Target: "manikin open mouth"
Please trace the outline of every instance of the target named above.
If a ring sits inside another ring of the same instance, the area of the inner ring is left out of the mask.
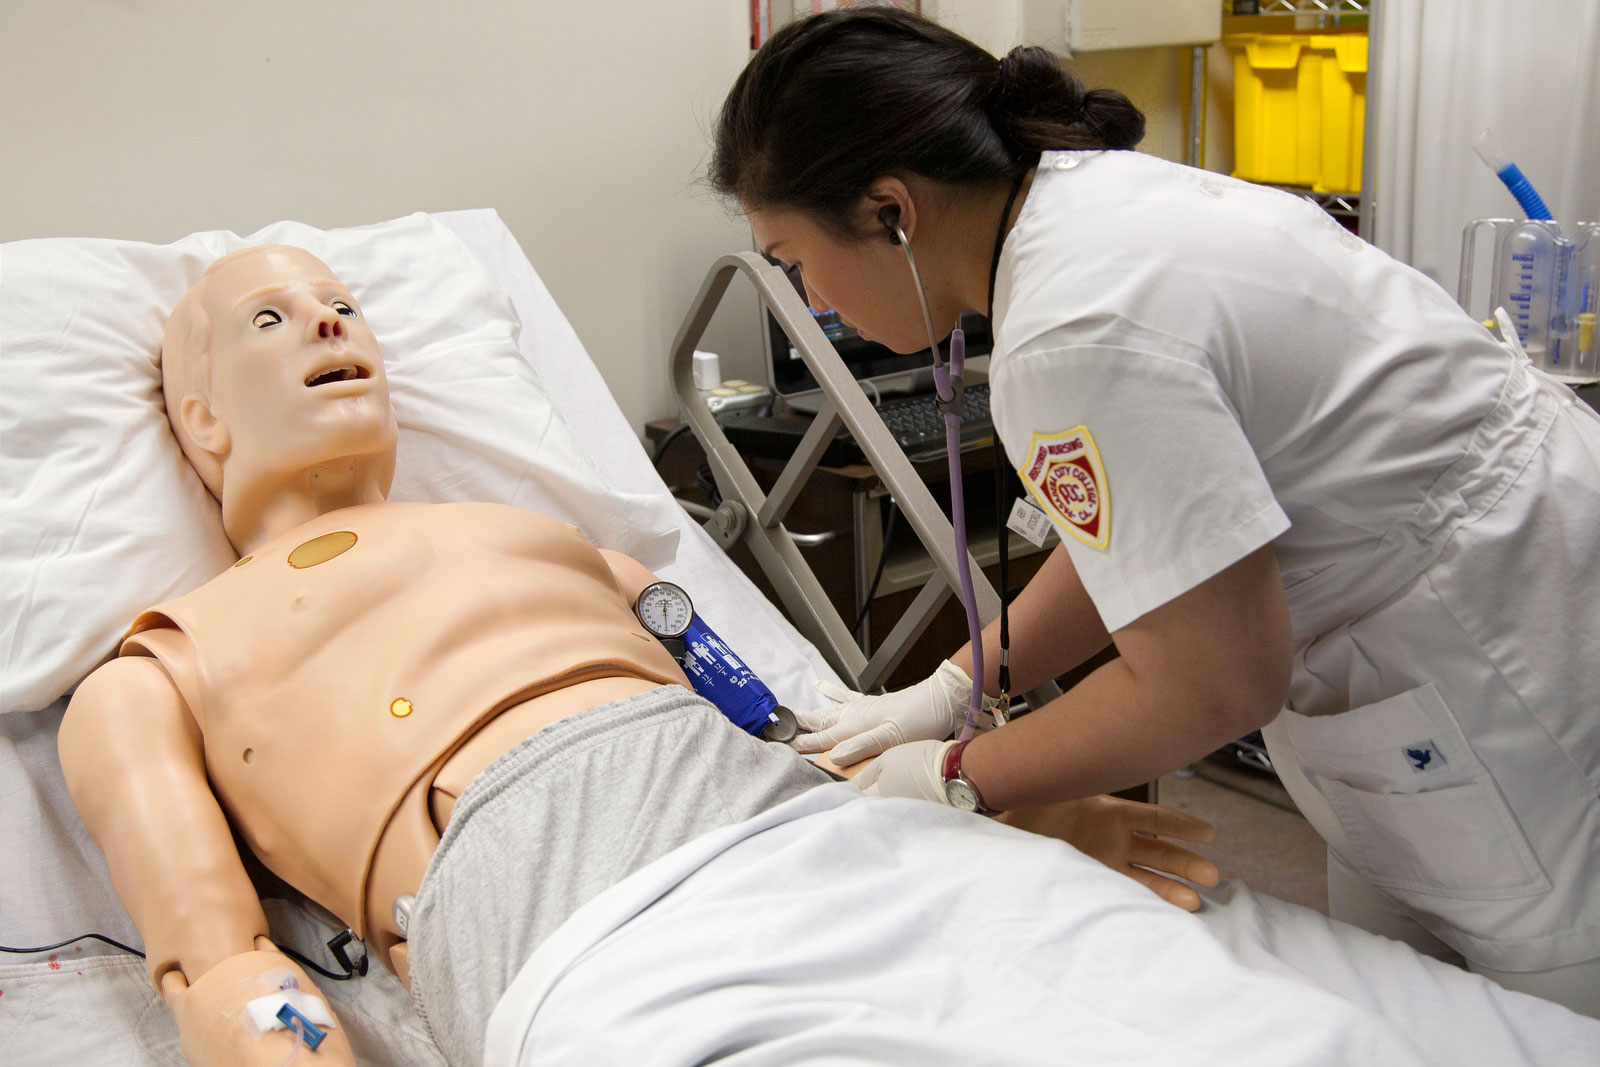
[[[314,387],[335,382],[366,379],[371,376],[365,368],[355,365],[344,365],[317,374],[307,378],[304,384],[308,387]]]

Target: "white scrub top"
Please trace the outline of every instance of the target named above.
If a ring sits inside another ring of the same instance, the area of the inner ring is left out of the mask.
[[[1046,153],[1001,258],[996,286],[992,413],[1008,455],[1020,469],[1054,436],[1083,428],[1102,469],[1098,528],[1086,529],[1036,487],[1034,494],[1060,528],[1078,571],[1108,630],[1115,631],[1274,539],[1297,637],[1308,637],[1371,598],[1360,582],[1321,582],[1333,592],[1299,603],[1293,589],[1318,572],[1372,552],[1422,506],[1431,486],[1462,456],[1474,428],[1491,411],[1505,382],[1509,353],[1429,279],[1369,246],[1302,198],[1127,151]]]
[[[1333,852],[1435,935],[1478,965],[1508,971],[1545,970],[1600,958],[1600,419],[1564,388],[1541,378],[1424,276],[1367,245],[1301,198],[1130,152],[1046,152],[1002,255],[996,282],[991,409],[1007,455],[1054,522],[1107,629],[1116,631],[1270,542],[1282,573],[1297,648],[1289,708],[1265,733],[1284,783]]]

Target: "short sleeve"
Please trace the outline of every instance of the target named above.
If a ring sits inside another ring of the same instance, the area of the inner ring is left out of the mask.
[[[1055,524],[1107,629],[1113,632],[1191,589],[1286,531],[1291,523],[1277,501],[1232,404],[1209,367],[1180,358],[1103,344],[1084,344],[1007,355],[991,368],[993,416],[1007,455],[1031,495]]]

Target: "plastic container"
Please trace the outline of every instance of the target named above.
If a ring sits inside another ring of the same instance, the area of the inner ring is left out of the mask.
[[[1236,34],[1223,38],[1234,53],[1235,95],[1235,176],[1258,182],[1308,187],[1320,192],[1357,193],[1360,189],[1368,38],[1363,34]]]
[[[1322,55],[1320,117],[1322,159],[1314,189],[1320,192],[1359,193],[1361,182],[1368,44],[1366,35],[1320,35],[1313,38],[1313,52]]]
[[[1469,224],[1463,238],[1462,277],[1458,298],[1471,314],[1478,313],[1470,304],[1473,271],[1480,235],[1494,235],[1488,309],[1504,308],[1530,360],[1538,369],[1576,384],[1600,380],[1600,344],[1595,335],[1596,312],[1600,309],[1600,223],[1584,222],[1565,229],[1552,220],[1483,219]]]

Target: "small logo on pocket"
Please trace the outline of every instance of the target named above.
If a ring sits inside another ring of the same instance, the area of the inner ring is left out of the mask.
[[[1435,770],[1447,766],[1446,759],[1430,738],[1401,748],[1408,763],[1414,771],[1421,773]]]

